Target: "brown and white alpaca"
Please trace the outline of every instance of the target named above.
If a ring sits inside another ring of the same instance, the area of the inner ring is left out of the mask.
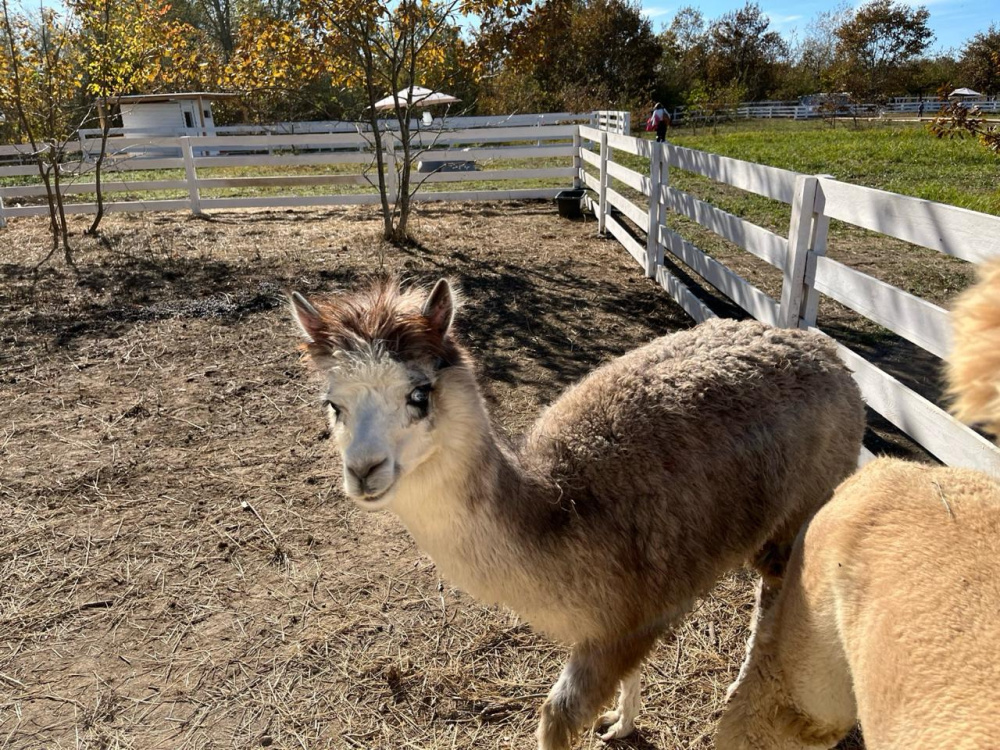
[[[716,736],[717,750],[781,750],[831,748],[860,721],[868,750],[905,749],[994,750],[1000,746],[1000,715],[995,690],[1000,681],[1000,482],[980,472],[879,458],[843,484],[797,540],[783,586],[760,621]],[[955,338],[949,373],[959,412],[966,419],[1000,428],[1000,261],[985,271],[981,282],[961,297],[953,312]]]
[[[715,321],[655,341],[597,369],[551,404],[516,448],[507,447],[495,433],[476,382],[473,364],[453,332],[455,297],[449,282],[441,279],[430,294],[389,282],[313,304],[294,293],[291,306],[306,340],[308,355],[323,380],[323,397],[343,463],[345,492],[364,509],[394,511],[444,576],[482,601],[506,604],[540,630],[573,647],[570,660],[542,708],[537,742],[543,750],[567,749],[622,684],[617,709],[604,717],[608,739],[630,734],[639,704],[639,665],[654,643],[724,572],[752,557],[765,572],[779,573],[797,529],[855,466],[865,419],[859,391],[824,339],[802,331],[772,329],[753,322]]]

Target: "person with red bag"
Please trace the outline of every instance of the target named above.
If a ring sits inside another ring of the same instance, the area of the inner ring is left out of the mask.
[[[665,141],[666,131],[670,121],[670,116],[659,102],[655,106],[651,115],[647,121],[646,128],[647,131],[656,131],[656,141],[661,142]]]

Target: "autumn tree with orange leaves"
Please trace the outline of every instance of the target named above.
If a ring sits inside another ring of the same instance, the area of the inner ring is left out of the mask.
[[[46,191],[53,245],[42,264],[62,247],[66,263],[73,265],[61,185],[66,176],[64,164],[68,147],[85,117],[78,95],[82,78],[78,29],[71,18],[44,7],[34,15],[12,7],[8,0],[0,0],[0,111],[11,124],[15,141],[30,145],[30,155]]]
[[[83,61],[83,71],[86,94],[95,99],[102,114],[100,150],[94,165],[97,212],[87,233],[96,234],[104,214],[104,199],[102,185],[103,168],[107,154],[108,137],[113,123],[112,113],[119,108],[123,96],[170,83],[199,61],[196,53],[193,57],[188,42],[191,30],[186,24],[166,19],[171,5],[164,0],[71,0],[69,7],[78,19],[80,30],[79,46]]]
[[[400,244],[409,240],[408,225],[412,197],[411,166],[419,145],[410,128],[410,112],[406,102],[397,101],[391,112],[393,126],[386,129],[373,105],[390,92],[395,93],[418,85],[439,88],[447,85],[443,72],[449,68],[448,61],[466,57],[460,48],[464,44],[459,28],[462,19],[506,8],[513,12],[526,4],[526,0],[320,0],[302,0],[301,11],[319,51],[319,57],[327,62],[335,83],[346,88],[361,87],[366,105],[365,115],[373,139],[376,178],[380,196],[384,239]]]
[[[284,105],[292,105],[299,111],[308,99],[320,95],[316,83],[327,76],[327,63],[315,54],[315,50],[299,22],[261,15],[242,19],[235,34],[233,49],[219,76],[218,84],[221,89],[242,92],[241,108],[253,118],[268,121],[291,119],[287,116],[281,116]]]

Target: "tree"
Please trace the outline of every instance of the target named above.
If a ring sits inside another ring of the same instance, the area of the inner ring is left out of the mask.
[[[567,67],[574,66],[562,56],[573,48],[571,38],[573,17],[583,6],[582,0],[544,0],[513,14],[492,10],[485,13],[475,34],[475,48],[483,78],[483,110],[503,114],[521,111],[537,111],[575,109],[575,105],[566,101],[566,87]]]
[[[735,84],[745,90],[745,94],[752,100],[764,99],[773,84],[775,71],[779,61],[788,55],[788,48],[778,32],[769,29],[769,20],[756,3],[748,2],[743,8],[725,14],[710,25],[708,32],[709,51],[708,64],[708,81],[713,87],[722,88]]]
[[[219,77],[219,84],[223,89],[241,91],[240,105],[250,119],[263,122],[286,121],[294,118],[290,115],[308,108],[307,97],[323,95],[315,84],[322,78],[329,85],[329,69],[322,58],[315,55],[315,51],[298,23],[263,15],[244,18],[240,25],[235,46]]]
[[[7,0],[0,0],[0,69],[5,72],[0,78],[0,112],[12,123],[15,139],[30,144],[31,154],[45,188],[53,242],[52,249],[39,265],[47,261],[61,246],[67,264],[74,265],[61,189],[69,144],[86,117],[79,98],[82,76],[78,32],[70,19],[43,6],[34,20],[23,13],[14,14]]]
[[[248,49],[241,39],[246,29],[244,23],[251,19],[266,19],[284,23],[293,23],[299,20],[300,5],[298,0],[173,0],[167,19],[180,22],[199,31],[226,63],[241,48]]]
[[[983,146],[1000,157],[1000,128],[985,121],[978,107],[969,108],[962,102],[951,102],[928,126],[931,132],[939,138],[963,138],[969,135],[976,137]]]
[[[928,26],[929,12],[925,7],[911,7],[895,0],[872,0],[859,8],[849,20],[845,20],[836,30],[839,77],[842,84],[858,100],[874,101],[887,97],[898,82],[896,78],[904,65],[923,53],[934,39],[934,35]]]
[[[949,53],[935,55],[918,58],[909,63],[902,72],[900,90],[922,96],[933,96],[942,89],[952,90],[957,85],[960,78],[959,62]]]
[[[964,84],[980,92],[992,95],[1000,94],[1000,28],[992,24],[987,31],[978,33],[967,42],[962,52],[959,64],[965,80]]]
[[[152,85],[163,76],[167,52],[177,46],[172,39],[182,33],[183,26],[165,19],[170,7],[164,0],[71,0],[71,8],[79,22],[80,34],[79,46],[82,57],[86,93],[96,99],[100,110],[101,142],[94,168],[97,211],[87,234],[96,234],[104,214],[104,200],[102,178],[113,112],[120,108],[121,97],[134,92],[145,85]]]
[[[649,19],[643,15],[639,3],[626,0],[591,0],[573,18],[570,31],[570,48],[559,53],[568,58],[567,78],[603,98],[604,107],[630,108],[638,104],[647,105],[656,79],[656,72],[662,53],[662,48],[653,32]]]
[[[375,167],[383,220],[383,237],[395,243],[409,240],[408,225],[411,203],[411,165],[419,142],[410,131],[410,95],[403,101],[397,100],[392,112],[394,121],[392,131],[385,131],[374,104],[387,92],[409,91],[442,67],[449,54],[447,47],[460,37],[457,28],[461,18],[509,2],[516,8],[515,0],[351,0],[303,0],[301,7],[303,16],[319,48],[320,54],[337,74],[335,82],[346,87],[359,87],[365,92],[365,116],[371,129],[375,156]],[[397,143],[402,153],[395,154]]]
[[[690,101],[691,93],[696,90],[704,91],[707,79],[708,59],[708,45],[707,28],[703,14],[692,6],[684,6],[677,11],[670,24],[658,37],[663,51],[657,71],[656,92],[655,98],[668,106],[675,106]]]
[[[510,111],[512,107],[581,110],[617,107],[623,109],[635,106],[647,107],[655,85],[662,47],[638,4],[629,0],[546,0],[515,18],[492,18],[485,20],[477,37],[477,48],[486,59],[483,66],[488,79],[485,85],[488,108],[497,111]],[[511,97],[510,90],[517,91],[520,98]]]
[[[746,101],[746,88],[734,81],[727,85],[713,88],[708,88],[700,82],[693,86],[685,98],[687,109],[684,120],[691,126],[692,132],[696,132],[699,121],[712,125],[713,133],[717,132],[717,125],[721,122],[732,118],[732,114],[742,101]]]
[[[221,49],[224,57],[228,59],[236,48],[236,33],[240,21],[237,11],[237,4],[232,0],[196,0],[196,7],[200,14],[205,28]]]
[[[801,94],[817,93],[830,90],[832,83],[830,75],[837,61],[837,42],[836,29],[853,18],[853,9],[848,5],[842,4],[829,11],[820,12],[808,25],[804,37],[793,54],[796,59],[795,66],[804,85]]]

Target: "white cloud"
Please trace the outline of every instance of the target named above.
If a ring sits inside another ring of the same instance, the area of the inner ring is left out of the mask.
[[[777,26],[783,26],[800,20],[805,17],[802,15],[790,15],[772,14],[768,13],[767,16],[771,23]]]
[[[928,6],[939,6],[953,4],[959,0],[899,0],[900,3],[911,7]],[[854,7],[858,8],[867,3],[869,0],[856,0]]]
[[[640,12],[648,18],[654,18],[667,15],[673,12],[673,8],[668,8],[655,7],[651,8],[645,8]]]

